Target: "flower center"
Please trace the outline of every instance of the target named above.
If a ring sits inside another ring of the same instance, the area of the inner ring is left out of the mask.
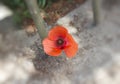
[[[60,46],[64,44],[64,40],[62,39],[58,39],[57,41],[57,45]]]

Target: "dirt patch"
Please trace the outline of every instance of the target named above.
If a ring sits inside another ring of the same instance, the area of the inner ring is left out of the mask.
[[[72,70],[72,67],[70,70],[71,65],[70,67],[71,64],[70,59],[68,62],[65,56],[64,55],[63,53],[61,56],[56,57],[48,56],[48,55],[44,53],[43,49],[41,47],[40,42],[39,44],[40,40],[37,40],[31,47],[32,50],[35,51],[35,59],[34,57],[33,62],[35,69],[39,71],[40,72],[44,73],[44,75],[48,74],[52,73],[51,74],[58,71],[62,71],[64,69],[61,69],[67,65],[69,67],[66,69],[66,73],[67,73],[71,72],[69,71]],[[65,71],[64,72],[65,74]]]
[[[58,19],[66,15],[66,14],[74,9],[79,6],[84,2],[87,0],[58,0],[57,2],[53,3],[50,7],[45,10],[46,14],[47,12],[48,17],[44,18],[46,22],[50,25],[55,23]]]
[[[51,6],[45,9],[40,14],[45,21],[48,25],[54,25],[58,19],[64,16],[68,13],[74,9],[78,7],[86,1],[87,0],[58,0],[54,2],[53,2]],[[32,34],[36,32],[34,23],[32,19],[30,18],[25,18],[23,22],[24,28],[25,28],[27,33],[29,34],[27,35]]]

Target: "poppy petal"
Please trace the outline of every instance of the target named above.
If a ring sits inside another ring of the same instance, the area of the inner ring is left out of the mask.
[[[59,56],[61,54],[61,50],[58,48],[56,46],[54,42],[55,41],[50,40],[47,38],[45,38],[42,43],[43,45],[43,46],[45,53],[51,56]]]
[[[67,29],[61,26],[56,26],[52,28],[49,32],[48,36],[51,40],[55,40],[59,38],[59,37],[64,38],[65,38],[67,33],[68,33]]]
[[[64,50],[67,56],[67,57],[71,58],[74,57],[78,49],[78,44],[74,41],[73,37],[69,34],[67,34],[66,39],[68,42],[68,48],[67,46]]]

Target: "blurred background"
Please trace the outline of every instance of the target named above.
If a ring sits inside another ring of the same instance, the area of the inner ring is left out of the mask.
[[[101,22],[99,25],[95,26],[92,25],[93,19],[92,0],[37,0],[38,5],[40,9],[40,15],[44,19],[47,26],[47,30],[54,25],[59,24],[65,26],[68,30],[73,36],[79,44],[79,50],[75,58],[71,59],[67,59],[63,53],[61,57],[52,58],[48,56],[47,60],[40,57],[40,45],[39,36],[37,33],[37,29],[30,14],[24,1],[25,0],[1,0],[0,3],[0,84],[57,84],[55,83],[62,84],[120,84],[120,0],[99,0],[100,10],[100,16]]]

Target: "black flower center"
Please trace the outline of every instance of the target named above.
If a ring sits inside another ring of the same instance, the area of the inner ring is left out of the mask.
[[[60,46],[64,44],[64,40],[62,39],[58,39],[57,41],[57,45]]]

